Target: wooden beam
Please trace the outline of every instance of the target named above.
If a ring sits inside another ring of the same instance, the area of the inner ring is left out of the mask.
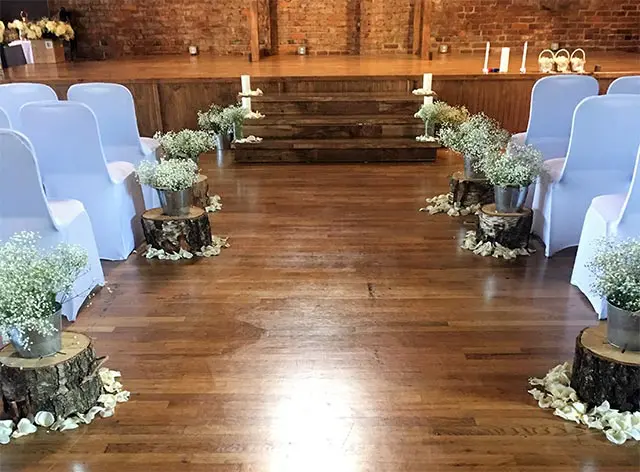
[[[415,0],[413,15],[413,42],[412,53],[417,55],[420,51],[420,46],[422,34],[422,5],[424,0]]]
[[[249,0],[250,4],[249,13],[250,43],[251,62],[260,61],[259,27],[258,14],[258,0]]]
[[[421,34],[420,55],[421,59],[429,59],[429,55],[431,42],[431,34],[432,0],[423,0],[422,13],[422,27]]]

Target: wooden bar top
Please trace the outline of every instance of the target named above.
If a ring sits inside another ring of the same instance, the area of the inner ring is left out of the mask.
[[[511,58],[511,73],[503,74],[493,73],[486,76],[482,74],[483,55],[435,55],[432,61],[422,60],[416,56],[303,56],[286,55],[269,57],[257,63],[249,63],[247,57],[219,57],[203,55],[195,57],[184,55],[162,56],[149,56],[103,61],[83,61],[54,64],[42,64],[13,67],[5,71],[6,82],[19,81],[153,81],[191,80],[236,78],[243,73],[262,78],[303,77],[325,78],[348,77],[420,76],[429,72],[452,79],[467,78],[516,79],[524,76],[518,72],[521,56],[516,49]],[[613,52],[588,54],[586,70],[592,72],[596,64],[601,65],[601,72],[594,74],[599,78],[609,78],[640,73],[640,54]],[[530,54],[527,64],[528,73],[523,77],[538,77],[537,54]],[[490,67],[498,66],[499,53],[495,52],[491,58]]]

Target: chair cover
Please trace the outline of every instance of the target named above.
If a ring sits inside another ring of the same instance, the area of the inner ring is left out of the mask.
[[[566,156],[570,137],[573,114],[577,105],[586,97],[598,95],[599,87],[597,80],[592,77],[580,75],[558,75],[541,78],[535,83],[532,90],[529,122],[526,133],[515,135],[515,139],[534,146],[541,151],[545,160]]]
[[[627,192],[633,176],[635,161],[640,141],[640,95],[607,95],[585,99],[576,107],[567,159],[554,159],[544,163],[550,176],[538,179],[533,205],[534,213],[533,229],[546,245],[545,253],[548,258],[559,250],[578,244],[585,215],[592,200],[597,196]]]
[[[599,240],[606,237],[618,237],[622,239],[633,237],[640,237],[640,151],[639,149],[632,182],[627,193],[604,195],[594,198],[587,212],[583,226],[571,280],[572,284],[579,288],[586,296],[601,319],[607,319],[606,304],[600,296],[594,292],[591,286],[593,282],[593,276],[587,265],[593,257]]]
[[[0,133],[0,239],[4,241],[17,232],[24,231],[40,232],[42,246],[48,248],[63,242],[81,246],[88,251],[89,259],[89,269],[77,279],[73,287],[72,298],[63,304],[63,314],[70,320],[75,320],[80,307],[93,288],[99,285],[104,285],[104,277],[89,217],[81,202],[75,200],[47,201],[44,194],[38,166],[31,144],[25,136],[15,131],[3,129]]]
[[[155,146],[152,150],[147,144],[153,145],[154,140],[146,138],[152,142],[144,142],[139,135],[134,100],[132,95],[128,88],[118,84],[104,83],[84,83],[72,85],[69,89],[67,95],[69,100],[83,103],[91,108],[97,117],[102,141],[107,162],[123,161],[132,163],[136,166],[143,160],[156,160]],[[143,192],[146,209],[160,207],[157,191],[147,186],[143,186]]]
[[[613,81],[610,85],[607,92],[609,94],[640,94],[640,76],[628,76],[619,78]]]
[[[1,108],[0,109],[0,129],[12,129],[11,122],[7,113]]]
[[[134,166],[127,162],[115,162],[107,164],[103,151],[96,117],[89,107],[80,103],[62,101],[52,102],[29,103],[22,108],[21,115],[25,130],[36,151],[46,193],[52,199],[76,199],[82,202],[91,218],[101,259],[125,260],[142,240],[142,231],[139,218],[144,209],[141,189],[135,178]]]
[[[10,119],[13,129],[22,131],[20,117],[20,110],[23,105],[30,102],[58,100],[56,93],[52,88],[44,84],[30,83],[12,83],[0,85],[0,107],[6,112]]]

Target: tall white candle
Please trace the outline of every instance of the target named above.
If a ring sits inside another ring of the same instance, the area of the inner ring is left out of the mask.
[[[243,94],[248,94],[251,90],[251,85],[250,76],[248,75],[241,75],[241,79],[242,91]]]
[[[523,52],[522,63],[520,71],[521,73],[525,73],[526,71],[526,61],[528,46],[528,41],[524,43],[524,48]]]
[[[483,70],[483,72],[488,72],[488,65],[490,49],[490,43],[491,42],[487,41],[486,46],[484,63]]]
[[[432,87],[433,75],[432,73],[425,73],[423,76],[423,89],[426,91],[432,91]],[[433,97],[429,96],[425,96],[423,101],[424,105],[433,103]]]
[[[503,47],[501,51],[500,63],[500,67],[499,72],[504,73],[508,72],[509,65],[509,61],[510,49],[511,48]]]
[[[252,111],[252,107],[251,98],[249,97],[242,97],[242,107],[249,111],[250,112]]]

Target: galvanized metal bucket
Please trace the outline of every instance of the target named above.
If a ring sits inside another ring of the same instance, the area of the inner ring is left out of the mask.
[[[618,308],[607,302],[607,339],[610,344],[621,349],[628,351],[640,351],[640,314],[634,313]]]
[[[221,133],[215,135],[216,142],[216,146],[217,150],[226,150],[230,149],[230,143],[229,134],[227,133]]]
[[[472,160],[464,156],[464,172],[465,178],[469,179],[478,180],[486,180],[486,176],[482,171],[478,171],[474,168]]]
[[[170,216],[185,216],[189,214],[192,200],[192,188],[176,191],[158,190],[160,201],[165,215]]]
[[[62,349],[61,342],[61,306],[58,304],[58,309],[50,318],[50,322],[54,330],[51,334],[44,335],[36,331],[28,331],[21,333],[14,329],[10,334],[10,340],[20,357],[27,358],[37,358],[53,356]]]
[[[518,187],[512,186],[504,187],[494,186],[495,201],[496,207],[496,211],[502,213],[517,213],[522,211],[525,203],[528,191],[528,187]]]

